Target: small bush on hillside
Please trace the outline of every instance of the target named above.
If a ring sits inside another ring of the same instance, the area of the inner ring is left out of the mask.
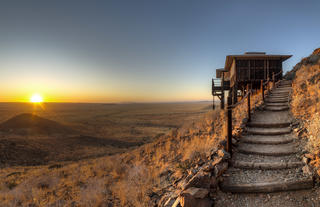
[[[295,117],[302,120],[302,127],[305,128],[306,133],[304,134],[308,139],[308,143],[306,147],[309,152],[314,155],[314,160],[311,161],[311,163],[316,169],[320,176],[320,117],[319,119],[320,111],[320,86],[319,88],[320,80],[320,48],[318,48],[309,57],[304,59],[293,68],[296,74],[295,79],[293,83],[293,99],[291,103],[292,107],[292,111]]]

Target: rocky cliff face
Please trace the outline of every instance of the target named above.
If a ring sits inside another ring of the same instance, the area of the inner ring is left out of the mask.
[[[286,76],[288,78],[293,79],[292,110],[293,115],[296,117],[298,126],[296,130],[295,130],[300,137],[306,141],[306,149],[309,153],[306,159],[311,160],[310,164],[311,164],[320,176],[320,48],[317,48],[311,55],[307,57],[302,59]]]

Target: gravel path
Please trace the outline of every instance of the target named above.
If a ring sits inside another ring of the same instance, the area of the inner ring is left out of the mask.
[[[285,207],[320,207],[320,190],[318,186],[314,188],[309,190],[303,190],[288,192],[283,192],[263,194],[240,194],[224,193],[220,191],[217,192],[216,197],[213,198],[215,202],[215,207],[280,207],[278,206]]]

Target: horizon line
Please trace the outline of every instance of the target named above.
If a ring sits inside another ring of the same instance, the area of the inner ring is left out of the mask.
[[[40,104],[53,103],[62,103],[79,104],[115,104],[115,105],[118,104],[149,104],[166,103],[189,103],[206,102],[212,102],[212,100],[194,100],[192,101],[154,101],[138,102],[129,102],[131,101],[125,102],[68,102],[70,101],[64,102],[52,102],[54,101],[45,102],[45,101]],[[0,101],[0,103],[16,103],[33,104],[37,104],[35,103],[30,102],[26,101]],[[215,102],[217,102],[216,100]]]

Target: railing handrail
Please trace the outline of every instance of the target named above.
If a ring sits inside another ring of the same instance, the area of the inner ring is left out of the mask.
[[[277,77],[278,76],[283,73],[283,72],[282,68],[281,71],[276,74],[273,74],[273,78]],[[263,86],[265,86],[269,83],[275,80],[270,80],[269,77],[267,81],[263,83]]]
[[[234,108],[239,105],[247,98],[249,94],[252,94],[252,90],[250,89],[246,94],[241,100],[241,101],[238,102],[232,105],[228,106],[228,108]]]
[[[279,71],[276,75],[275,73],[274,76],[278,76],[278,75],[282,74],[283,70],[281,68],[280,73]]]
[[[267,80],[267,81],[263,83],[263,86],[267,85],[270,81],[271,80]]]

